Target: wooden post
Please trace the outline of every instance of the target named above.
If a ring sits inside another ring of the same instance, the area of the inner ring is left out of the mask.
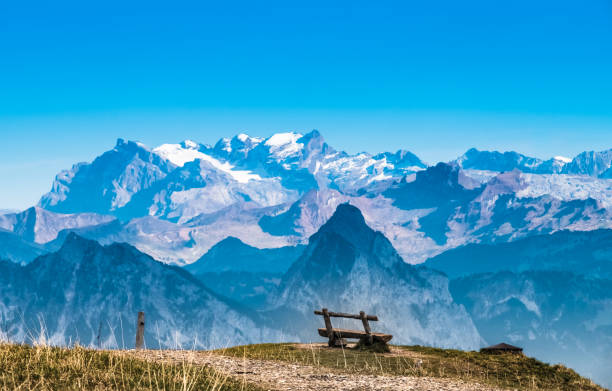
[[[361,318],[364,329],[367,335],[368,344],[371,345],[373,344],[373,338],[367,317],[364,311],[360,311],[360,318]]]
[[[97,346],[99,350],[101,347],[101,338],[102,324],[102,320],[100,320],[97,336]]]
[[[323,308],[322,310],[326,329],[328,334],[329,341],[328,342],[328,346],[332,347],[333,346],[334,346],[335,341],[335,337],[332,326],[330,317],[327,308]]]
[[[145,320],[145,316],[144,312],[140,311],[138,314],[137,329],[136,338],[135,349],[143,349],[144,345],[144,334]]]

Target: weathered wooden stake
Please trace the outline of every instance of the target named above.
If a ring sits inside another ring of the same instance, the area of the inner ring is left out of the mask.
[[[136,338],[135,349],[143,349],[144,345],[144,334],[145,320],[145,316],[144,312],[140,311],[138,314],[137,329]]]

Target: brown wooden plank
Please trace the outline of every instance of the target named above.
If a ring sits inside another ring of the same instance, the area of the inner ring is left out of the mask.
[[[329,316],[332,317],[338,317],[356,319],[361,319],[361,316],[358,314],[350,314],[344,313],[330,312],[328,311]],[[375,315],[366,315],[367,320],[374,321],[378,321],[378,317]],[[323,315],[323,311],[316,310],[313,312],[317,315]]]
[[[364,332],[356,330],[340,329],[333,328],[334,335],[341,338],[350,338],[359,339],[368,337],[368,335]],[[392,339],[392,335],[380,333],[373,333],[369,335],[371,335],[374,341],[388,342]],[[326,328],[319,328],[318,332],[320,336],[330,338]]]

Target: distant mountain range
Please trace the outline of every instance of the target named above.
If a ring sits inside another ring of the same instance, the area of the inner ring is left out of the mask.
[[[280,133],[265,139],[242,134],[220,140],[213,146],[187,141],[177,144],[167,144],[151,149],[137,142],[119,140],[114,148],[89,163],[80,163],[56,177],[51,191],[41,198],[37,213],[14,213],[0,222],[0,227],[13,232],[26,228],[15,221],[35,221],[36,227],[28,232],[40,244],[53,240],[62,229],[68,229],[105,244],[127,242],[160,261],[182,265],[196,261],[218,242],[230,236],[256,248],[272,248],[304,244],[331,216],[337,205],[347,201],[361,209],[368,224],[386,235],[405,261],[415,264],[444,251],[467,243],[508,241],[527,236],[561,230],[588,230],[611,227],[612,183],[607,177],[611,163],[612,151],[581,153],[572,160],[557,158],[545,162],[513,152],[504,153],[470,150],[453,162],[429,166],[412,153],[403,150],[372,155],[365,153],[351,155],[328,146],[318,131],[306,134]],[[82,218],[77,222],[58,222],[67,213],[71,219]]]
[[[200,347],[274,340],[316,340],[313,307],[327,306],[347,311],[371,310],[381,316],[380,329],[392,333],[396,342],[473,349],[503,340],[525,346],[528,353],[553,361],[555,357],[610,386],[612,380],[604,369],[589,369],[581,355],[612,366],[601,350],[612,345],[612,306],[607,289],[612,276],[612,150],[542,160],[513,152],[469,150],[454,161],[428,165],[409,151],[349,154],[328,145],[318,131],[306,134],[280,133],[264,139],[241,134],[207,145],[189,141],[150,148],[138,142],[118,140],[116,146],[88,163],[79,163],[57,175],[49,192],[41,197],[39,204],[21,212],[0,212],[0,261],[0,320],[0,330],[15,340],[26,340],[43,329],[51,342],[64,344],[74,340],[104,346],[130,346],[134,312],[144,308],[159,330],[146,338],[166,347],[198,341]]]
[[[384,330],[394,330],[397,342],[433,344],[452,347],[475,348],[480,345],[480,337],[466,311],[451,300],[446,277],[440,273],[404,263],[384,236],[368,227],[358,209],[343,203],[331,218],[311,240],[305,249],[258,250],[247,247],[236,239],[228,239],[213,248],[201,266],[192,268],[197,274],[238,272],[253,273],[276,273],[279,283],[267,291],[267,302],[259,312],[214,293],[184,269],[160,263],[129,245],[118,243],[106,246],[70,233],[59,250],[39,257],[24,267],[8,261],[0,262],[0,329],[8,339],[18,341],[44,340],[53,344],[81,343],[86,345],[106,347],[132,347],[134,339],[134,317],[138,310],[145,310],[149,325],[146,340],[154,347],[216,347],[246,343],[311,339],[320,319],[314,319],[311,312],[325,304],[353,311],[363,310],[379,313]],[[388,301],[392,291],[403,300]],[[250,262],[235,256],[252,256]],[[224,280],[226,284],[237,284],[237,280]],[[300,256],[294,264],[290,256]],[[218,264],[227,258],[227,265]],[[252,264],[262,259],[262,265]]]
[[[0,328],[4,338],[15,341],[35,341],[64,345],[76,342],[89,346],[112,347],[132,347],[135,339],[134,316],[140,309],[145,311],[148,321],[146,340],[150,347],[223,347],[229,344],[279,339],[278,335],[265,327],[254,312],[250,312],[215,295],[187,272],[177,267],[161,264],[127,244],[114,244],[104,247],[96,242],[82,238],[72,232],[57,252],[44,255],[23,267],[7,261],[0,262]]]
[[[592,151],[584,152],[571,159],[565,157],[559,156],[546,160],[526,156],[516,152],[480,151],[473,147],[455,161],[462,169],[470,169],[494,171],[498,172],[509,171],[516,169],[526,173],[545,174],[560,174],[583,175],[602,178],[611,178],[612,172],[611,168],[612,156],[612,149],[610,150],[599,152]]]

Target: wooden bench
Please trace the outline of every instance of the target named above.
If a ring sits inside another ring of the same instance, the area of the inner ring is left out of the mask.
[[[367,315],[362,310],[359,315],[352,314],[329,312],[327,308],[323,308],[321,311],[317,310],[314,311],[315,315],[322,315],[325,323],[325,328],[319,328],[318,332],[320,336],[329,338],[328,345],[331,347],[343,347],[347,345],[345,338],[358,339],[365,344],[370,345],[376,342],[386,343],[392,339],[392,335],[380,333],[373,333],[370,328],[369,321],[379,321],[376,315]],[[331,321],[331,317],[336,317],[356,319],[361,319],[365,331],[333,328]]]

